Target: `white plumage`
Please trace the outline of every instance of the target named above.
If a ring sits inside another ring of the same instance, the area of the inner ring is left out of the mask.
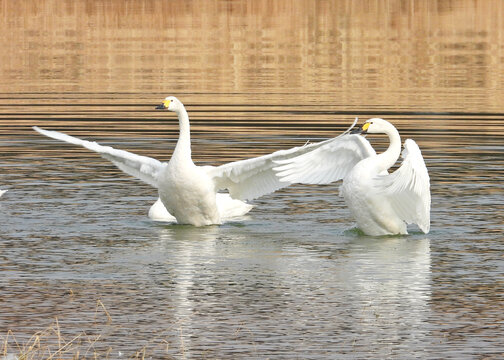
[[[277,177],[273,169],[275,160],[283,160],[312,151],[333,139],[324,142],[297,147],[250,159],[228,163],[220,166],[197,166],[192,162],[191,154],[189,118],[183,105],[177,98],[169,96],[156,108],[174,111],[178,116],[180,132],[178,141],[170,161],[166,163],[147,157],[80,139],[55,131],[49,131],[34,127],[35,130],[44,135],[55,139],[82,146],[99,154],[112,162],[123,171],[157,188],[160,197],[148,212],[151,219],[163,221],[172,221],[199,226],[217,224],[226,219],[246,214],[253,206],[244,202],[275,191],[288,185]],[[230,194],[217,194],[221,190],[228,190]]]
[[[9,190],[0,190],[0,197],[5,193]]]
[[[225,193],[216,193],[216,204],[222,221],[228,220],[237,219],[248,213],[254,206],[242,201],[231,198],[229,194]],[[148,215],[151,220],[165,222],[175,222],[178,220],[167,211],[160,198],[159,197],[155,203],[149,209]]]
[[[429,175],[418,145],[412,139],[407,139],[404,144],[402,165],[392,174],[388,174],[388,169],[393,166],[399,157],[401,149],[401,140],[398,132],[393,125],[382,119],[374,118],[367,121],[358,132],[363,133],[383,133],[389,135],[390,145],[386,151],[378,155],[367,140],[358,134],[349,134],[338,138],[323,145],[312,151],[293,158],[275,161],[280,165],[274,169],[280,179],[291,183],[326,184],[342,179],[341,194],[357,222],[359,228],[369,235],[407,234],[407,224],[414,223],[426,234],[430,229],[430,207],[431,203]]]

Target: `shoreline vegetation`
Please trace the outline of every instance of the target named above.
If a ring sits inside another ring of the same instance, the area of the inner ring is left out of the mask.
[[[47,360],[72,359],[115,359],[119,358],[130,359],[147,359],[154,355],[169,359],[179,355],[185,358],[184,342],[181,327],[179,332],[180,336],[178,349],[174,349],[169,341],[159,336],[150,339],[136,351],[123,351],[114,349],[110,346],[102,343],[106,336],[117,328],[114,324],[112,317],[101,300],[97,300],[92,322],[92,326],[86,329],[79,330],[77,334],[66,331],[60,324],[58,317],[48,326],[42,330],[36,331],[28,340],[22,341],[17,339],[15,330],[9,330],[5,333],[0,335],[0,360],[29,360],[42,359]]]

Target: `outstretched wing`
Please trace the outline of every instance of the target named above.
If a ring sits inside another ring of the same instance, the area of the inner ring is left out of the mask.
[[[155,159],[148,157],[138,155],[122,150],[115,149],[109,146],[102,146],[97,143],[84,140],[55,131],[49,131],[34,126],[33,129],[42,134],[51,138],[82,146],[98,153],[103,157],[115,164],[117,167],[126,173],[139,179],[157,188],[158,186],[158,176],[161,171],[166,165]]]
[[[275,160],[287,159],[311,150],[316,146],[320,146],[321,143],[316,143],[299,147],[295,147],[288,150],[282,150],[266,155],[250,159],[233,162],[216,167],[208,166],[204,167],[208,175],[213,179],[216,186],[216,190],[223,190],[227,189],[232,198],[242,200],[251,200],[272,192],[289,185],[289,183],[280,181],[273,170],[276,165]]]
[[[272,192],[291,184],[283,180],[276,176],[274,167],[278,166],[277,162],[290,159],[303,154],[309,153],[323,146],[332,142],[346,134],[356,124],[357,118],[350,128],[338,137],[330,139],[317,143],[296,147],[286,150],[277,151],[271,154],[245,160],[228,163],[217,167],[213,167],[209,166],[205,167],[208,174],[214,181],[216,185],[216,190],[222,190],[227,189],[233,198],[243,200],[251,200]]]
[[[401,165],[396,171],[391,174],[385,175],[378,175],[373,181],[373,187],[375,191],[380,192],[386,195],[396,213],[408,224],[413,223],[417,224],[424,233],[428,233],[430,229],[430,208],[431,204],[430,185],[430,181],[427,168],[418,145],[412,139],[407,139],[404,144],[404,149],[402,153],[403,161]]]
[[[336,138],[312,151],[290,159],[275,161],[279,165],[273,170],[277,171],[277,175],[282,182],[312,184],[327,184],[344,178],[359,161],[363,159],[376,154],[369,142],[363,136],[350,134]]]

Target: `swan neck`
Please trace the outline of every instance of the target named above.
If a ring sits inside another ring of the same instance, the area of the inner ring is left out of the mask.
[[[390,143],[386,151],[378,155],[379,160],[378,162],[379,171],[387,170],[395,164],[400,155],[401,149],[401,139],[398,131],[392,126],[385,132],[388,135]]]
[[[178,117],[179,123],[179,138],[177,142],[173,156],[177,156],[178,157],[182,156],[191,158],[191,154],[190,131],[190,127],[188,115],[186,110],[183,108],[176,112]]]

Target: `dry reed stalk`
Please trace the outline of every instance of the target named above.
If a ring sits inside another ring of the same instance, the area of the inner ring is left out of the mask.
[[[78,334],[80,335],[75,336],[71,341],[59,347],[57,351],[52,355],[47,358],[46,360],[50,360],[55,356],[58,354],[63,354],[71,350],[71,348],[67,350],[64,349],[74,344],[72,343],[76,340],[80,338],[82,334]]]
[[[90,341],[90,338],[84,333],[88,338],[88,342],[90,343],[84,355],[85,358],[91,349],[94,350],[94,346],[97,341],[101,338],[102,334],[100,334],[92,341]]]
[[[76,349],[74,345],[75,341],[82,337],[82,333],[77,335],[69,341],[67,343],[61,334],[59,323],[56,317],[55,323],[44,330],[37,332],[31,336],[25,344],[21,346],[16,339],[12,331],[8,331],[3,344],[3,357],[7,356],[9,353],[9,338],[11,338],[15,344],[15,350],[10,354],[15,354],[17,360],[28,360],[41,358],[45,360],[51,360],[58,356],[58,360],[63,355],[71,351]],[[49,338],[52,334],[56,335],[58,346],[55,352],[51,351],[50,345],[43,346],[42,342],[44,338]],[[77,351],[77,355],[72,357],[75,359],[79,359],[78,350]]]
[[[12,336],[16,345],[19,350],[19,345],[16,340],[14,336],[14,335],[11,330],[8,330],[7,335],[6,335],[3,347],[3,356],[7,356],[8,344],[9,335],[10,336]]]
[[[8,330],[6,336],[0,336],[0,359],[9,356],[8,359],[25,360],[37,360],[41,359],[48,360],[75,359],[73,360],[86,359],[106,359],[115,358],[112,353],[113,348],[109,347],[104,354],[101,350],[97,350],[97,346],[104,337],[104,333],[109,327],[112,322],[112,318],[104,303],[100,300],[97,300],[95,309],[94,320],[94,327],[102,333],[92,335],[88,334],[83,330],[68,341],[65,338],[63,329],[61,327],[59,318],[55,317],[54,322],[45,329],[34,333],[27,341],[22,344],[19,343],[12,330]],[[129,355],[119,355],[127,359],[140,359],[144,360],[156,352],[160,350],[169,356],[170,344],[163,331],[149,339],[139,350]],[[172,325],[178,325],[180,343],[179,349],[182,360],[187,358],[187,352],[185,347],[182,323],[182,319]],[[107,321],[106,325],[97,323],[97,316],[99,311],[104,313],[107,317]]]
[[[112,319],[110,315],[105,306],[100,299],[97,300],[97,304],[95,312],[95,317],[98,310],[99,305],[104,311],[106,315],[108,320],[107,319],[107,324],[110,324],[112,321]]]
[[[180,338],[180,345],[182,354],[182,358],[185,359],[186,359],[185,351],[185,347],[183,337],[182,329],[182,325],[181,324],[179,328]]]

